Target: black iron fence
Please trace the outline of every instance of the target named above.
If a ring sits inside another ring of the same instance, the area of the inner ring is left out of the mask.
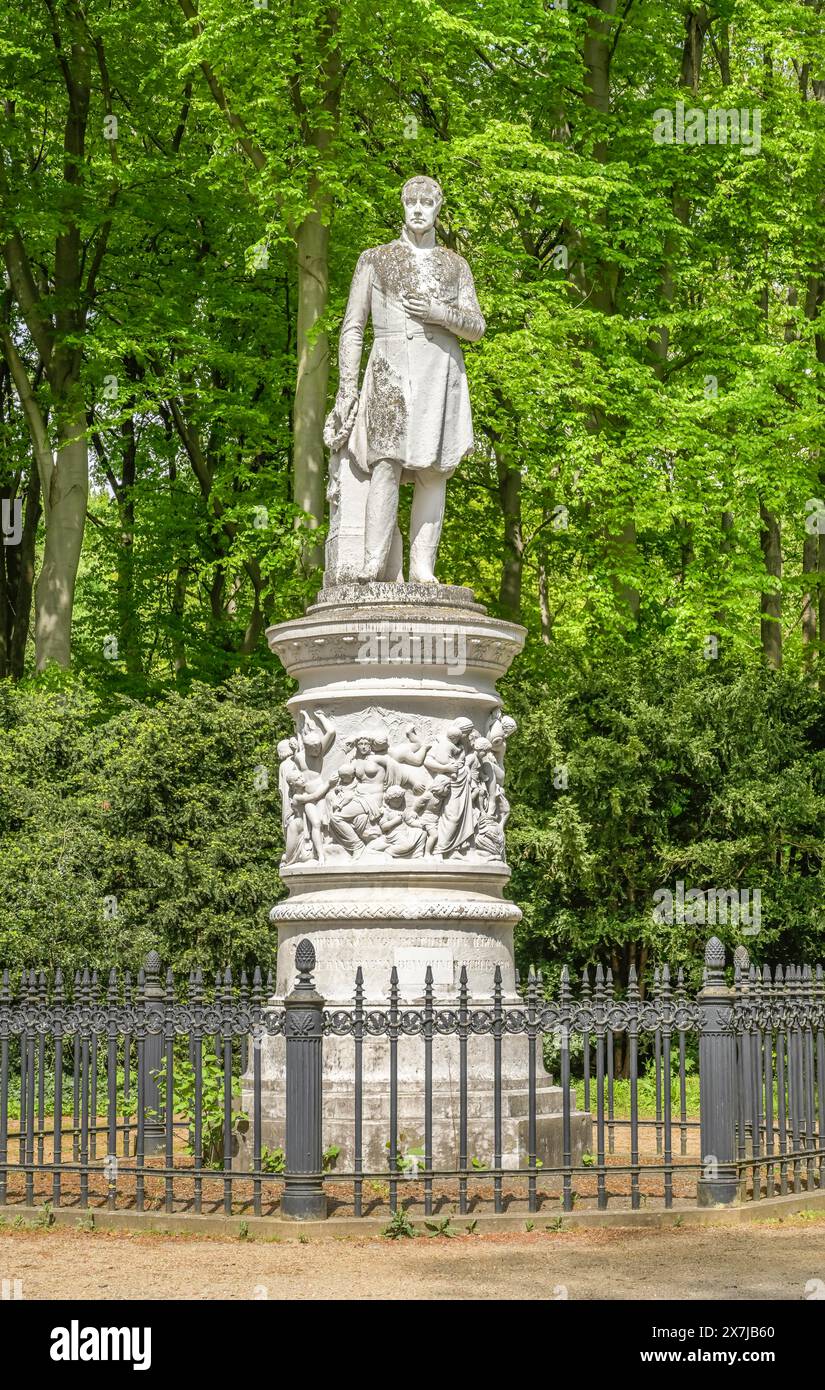
[[[702,988],[691,994],[681,973],[658,969],[644,994],[633,972],[620,998],[608,970],[587,971],[575,992],[565,969],[553,997],[533,972],[515,997],[506,995],[497,971],[489,998],[470,998],[465,970],[454,998],[437,997],[429,969],[415,1007],[403,1002],[394,970],[381,1008],[366,1003],[359,970],[350,1006],[329,1010],[314,988],[315,953],[308,941],[298,945],[296,987],[279,1008],[271,1005],[272,980],[220,975],[208,986],[197,972],[182,987],[152,953],[136,979],[77,974],[70,990],[61,977],[26,971],[13,988],[7,970],[0,988],[0,1204],[4,1218],[31,1206],[282,1216],[370,1215],[416,1208],[426,1215],[518,1210],[546,1215],[587,1208],[728,1204],[820,1189],[825,1161],[825,986],[820,966],[750,967],[741,947],[729,978],[720,941],[707,944]],[[335,1054],[335,1081],[324,1064]]]

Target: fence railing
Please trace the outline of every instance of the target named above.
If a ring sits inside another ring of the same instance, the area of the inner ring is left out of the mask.
[[[197,972],[182,986],[152,953],[136,979],[77,974],[70,991],[61,977],[25,971],[13,992],[8,970],[0,987],[0,1208],[59,1207],[318,1218],[331,1214],[380,1215],[410,1208],[433,1216],[522,1210],[545,1215],[591,1208],[726,1204],[822,1188],[825,1163],[825,988],[821,966],[752,967],[739,947],[731,981],[726,978],[724,949],[716,937],[707,944],[702,987],[691,995],[680,972],[657,969],[644,994],[632,970],[620,998],[609,971],[586,971],[576,992],[565,969],[553,998],[533,971],[517,996],[505,994],[498,971],[488,998],[471,998],[464,970],[454,998],[436,994],[429,968],[415,1006],[403,1002],[395,970],[380,1008],[366,1001],[359,970],[350,1006],[329,1009],[314,987],[315,954],[309,941],[297,946],[297,985],[279,1007],[272,1006],[272,979],[233,980],[228,970],[208,986]]]

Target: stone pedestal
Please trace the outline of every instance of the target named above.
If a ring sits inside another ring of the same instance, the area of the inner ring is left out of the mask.
[[[327,575],[334,574],[339,580],[355,582],[364,562],[364,539],[367,497],[369,492],[369,476],[361,471],[348,453],[344,451],[331,456],[327,494],[329,505],[329,528],[325,551],[325,566]]]
[[[317,956],[316,987],[330,1009],[353,1006],[356,968],[363,970],[365,1008],[387,1008],[391,969],[397,969],[400,1007],[422,1003],[426,968],[432,968],[435,1007],[455,1004],[463,965],[473,1005],[491,1001],[496,966],[501,970],[504,1008],[516,1004],[512,930],[522,914],[503,894],[510,874],[504,856],[504,829],[509,809],[504,791],[504,753],[514,723],[503,715],[495,685],[523,645],[524,629],[488,616],[469,590],[448,585],[346,584],[324,590],[303,618],[269,629],[269,643],[299,687],[289,703],[298,730],[292,748],[280,748],[287,853],[281,871],[290,893],[270,914],[279,932],[276,1004],[293,988],[298,940],[309,938]],[[353,1160],[354,1046],[350,1037],[329,1037],[324,1042],[324,1144],[339,1146],[338,1168],[351,1169]],[[386,1038],[363,1044],[364,1169],[386,1172],[389,1131],[389,1048]],[[458,1039],[438,1036],[433,1043],[434,1159],[436,1167],[455,1167],[458,1159]],[[506,1036],[502,1050],[503,1164],[523,1167],[527,1145],[527,1039]],[[493,1040],[476,1034],[468,1040],[469,1156],[490,1164],[493,1150]],[[399,1041],[399,1151],[421,1148],[424,1122],[424,1048],[420,1036]],[[283,1038],[267,1038],[262,1056],[264,1144],[283,1145]],[[539,1057],[538,1156],[546,1166],[561,1163],[561,1089],[550,1086]],[[573,1114],[574,1162],[589,1141],[589,1117]],[[248,1079],[241,1105],[252,1110]]]

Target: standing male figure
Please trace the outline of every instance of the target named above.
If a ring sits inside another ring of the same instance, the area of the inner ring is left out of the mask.
[[[410,583],[435,583],[434,565],[444,516],[446,481],[473,446],[472,420],[464,361],[458,338],[477,341],[486,331],[468,264],[459,254],[436,244],[434,226],[444,196],[436,180],[421,176],[409,180],[402,190],[405,224],[397,240],[363,252],[358,261],[340,334],[338,396],[325,425],[325,441],[333,451],[342,451],[370,481],[366,507],[363,565],[358,575],[359,580],[403,582],[401,536],[396,523],[400,482],[414,482],[410,542]],[[358,385],[365,327],[371,315],[375,338],[359,395]]]

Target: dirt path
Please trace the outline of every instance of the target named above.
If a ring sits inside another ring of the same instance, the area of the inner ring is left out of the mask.
[[[0,1232],[0,1280],[20,1280],[26,1299],[410,1299],[695,1299],[800,1300],[825,1291],[825,1221],[790,1220],[779,1224],[732,1228],[521,1234],[388,1241],[349,1239],[332,1242],[250,1242],[52,1229],[48,1232],[8,1231]]]

